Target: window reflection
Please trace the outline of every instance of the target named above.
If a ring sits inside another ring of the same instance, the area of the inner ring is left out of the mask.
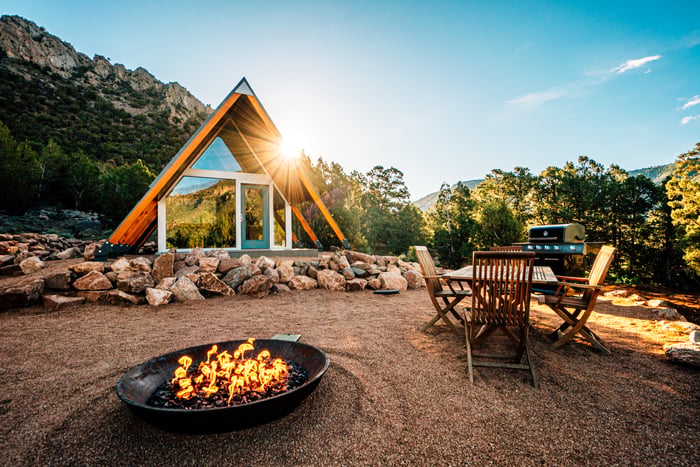
[[[236,248],[236,221],[235,180],[224,180],[208,178],[190,177],[183,177],[166,199],[166,242],[167,248],[191,248],[198,247],[221,248]]]

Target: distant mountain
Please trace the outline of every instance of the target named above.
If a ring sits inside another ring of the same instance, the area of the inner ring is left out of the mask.
[[[675,167],[675,162],[667,164],[628,171],[629,176],[632,177],[639,175],[645,176],[651,180],[657,185],[663,182],[665,178],[671,175]],[[433,206],[437,200],[439,193],[439,191],[427,195],[413,202],[418,208],[425,212]],[[462,181],[471,191],[472,190],[485,179]],[[454,189],[456,184],[450,188]]]
[[[162,83],[144,69],[129,70],[120,64],[112,65],[108,59],[99,55],[90,58],[36,24],[18,16],[1,16],[0,21],[0,120],[6,124],[17,141],[28,141],[37,148],[52,139],[67,153],[81,151],[98,160],[105,161],[112,160],[119,164],[142,159],[156,174],[171,159],[212,110],[197,99],[178,83]]]

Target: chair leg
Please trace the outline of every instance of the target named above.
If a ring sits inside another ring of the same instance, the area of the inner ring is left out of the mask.
[[[539,387],[536,378],[535,373],[534,364],[532,360],[532,355],[530,347],[529,337],[529,333],[527,327],[524,332],[523,339],[525,342],[525,352],[529,369],[531,374],[532,382],[533,387],[537,388]]]
[[[465,338],[466,342],[467,354],[468,372],[470,383],[472,384],[474,383],[473,372],[472,358],[471,345],[471,329],[472,325],[469,321],[465,321]]]

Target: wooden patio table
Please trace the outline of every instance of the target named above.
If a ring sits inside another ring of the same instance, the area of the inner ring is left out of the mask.
[[[532,284],[549,285],[554,285],[558,284],[558,280],[550,266],[534,266]],[[443,274],[452,280],[459,281],[471,281],[473,277],[473,267],[470,265],[463,268]]]

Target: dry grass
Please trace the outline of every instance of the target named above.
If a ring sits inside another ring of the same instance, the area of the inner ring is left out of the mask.
[[[425,290],[407,291],[393,296],[317,291],[287,293],[259,300],[239,296],[155,308],[147,306],[126,308],[90,304],[46,314],[38,307],[0,313],[1,336],[0,449],[5,465],[69,464],[170,465],[180,464],[319,465],[341,464],[482,465],[582,464],[697,465],[700,422],[700,371],[667,363],[661,347],[669,338],[645,308],[601,302],[590,323],[613,350],[611,357],[600,354],[583,342],[574,342],[557,351],[550,350],[547,335],[559,322],[552,313],[533,305],[533,349],[540,389],[530,387],[528,373],[497,369],[476,368],[474,386],[467,379],[463,337],[452,334],[443,325],[422,333],[418,328],[433,315]],[[162,432],[133,416],[115,394],[115,383],[129,368],[158,355],[199,344],[251,337],[266,338],[278,333],[295,333],[330,356],[331,365],[316,391],[288,416],[271,423],[241,431],[212,435],[185,435]]]

